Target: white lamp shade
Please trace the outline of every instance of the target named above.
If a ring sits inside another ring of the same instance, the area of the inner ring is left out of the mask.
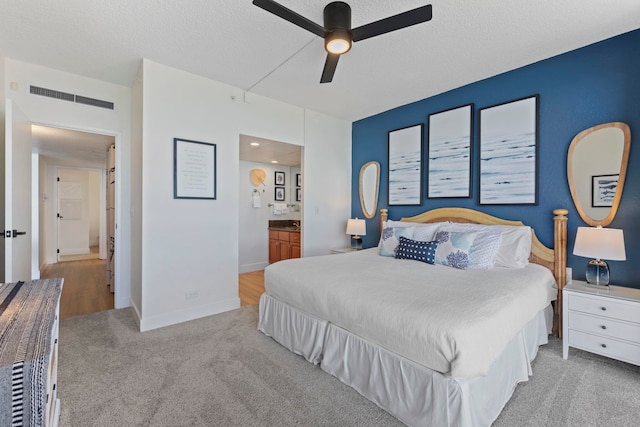
[[[358,235],[362,236],[366,235],[366,224],[365,220],[356,218],[357,219],[349,219],[347,223],[346,234],[351,235]]]
[[[578,227],[574,247],[573,254],[584,257],[606,260],[626,260],[626,256],[623,232],[623,230],[618,229],[595,227]]]

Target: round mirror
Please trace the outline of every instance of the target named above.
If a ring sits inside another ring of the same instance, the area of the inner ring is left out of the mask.
[[[613,221],[621,198],[626,174],[631,138],[629,126],[621,122],[613,122],[592,127],[583,131],[576,135],[570,144],[567,161],[567,171],[570,190],[576,208],[583,221],[592,226],[607,226]]]
[[[380,165],[377,161],[371,161],[361,166],[359,177],[359,192],[362,211],[365,217],[369,219],[373,218],[375,216],[377,204],[379,183]]]

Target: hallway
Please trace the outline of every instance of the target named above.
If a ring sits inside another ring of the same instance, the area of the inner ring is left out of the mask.
[[[41,278],[64,277],[64,282],[60,306],[60,318],[63,319],[74,316],[88,314],[100,311],[114,309],[114,294],[110,292],[106,282],[106,260],[92,259],[88,260],[55,263],[46,265],[41,272]]]

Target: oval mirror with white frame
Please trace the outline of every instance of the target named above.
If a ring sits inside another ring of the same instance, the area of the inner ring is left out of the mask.
[[[630,127],[626,124],[621,122],[611,122],[592,127],[577,134],[572,141],[569,148],[567,162],[567,172],[570,191],[577,210],[584,222],[592,226],[608,226],[614,219],[621,199],[627,168],[631,139]]]
[[[360,170],[359,177],[359,194],[362,211],[364,216],[369,219],[374,218],[376,213],[379,187],[380,165],[377,161],[370,161],[363,165]]]

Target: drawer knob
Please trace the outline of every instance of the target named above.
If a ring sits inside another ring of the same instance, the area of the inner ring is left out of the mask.
[[[604,330],[605,330],[608,328],[604,325],[603,325],[600,327]]]
[[[606,348],[608,346],[605,344],[601,344],[602,349],[603,348]]]
[[[603,311],[606,311],[606,307],[601,307],[602,312]]]

